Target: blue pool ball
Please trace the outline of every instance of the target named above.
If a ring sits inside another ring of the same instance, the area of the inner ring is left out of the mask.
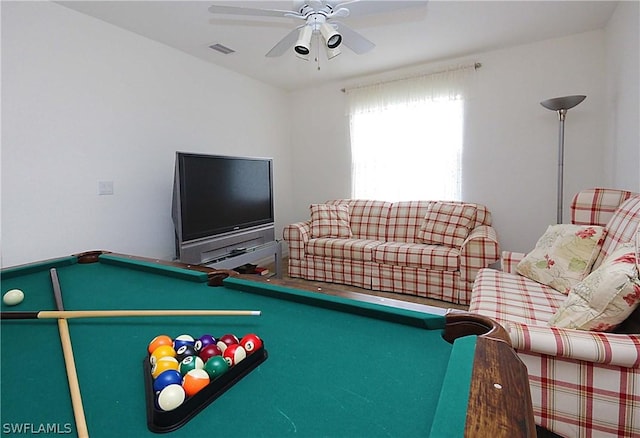
[[[194,338],[186,333],[175,338],[173,344],[173,348],[177,351],[181,346],[186,345],[194,346],[195,342]]]
[[[194,345],[197,352],[198,352],[207,346],[212,344],[216,344],[217,340],[211,335],[207,334],[205,334],[195,341],[195,345]]]
[[[155,380],[153,386],[154,392],[159,392],[163,389],[169,385],[174,384],[180,385],[182,382],[182,376],[179,371],[175,370],[168,370],[159,374]]]

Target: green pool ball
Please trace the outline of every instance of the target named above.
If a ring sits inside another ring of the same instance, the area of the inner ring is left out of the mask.
[[[212,357],[207,360],[204,366],[204,370],[208,373],[211,380],[212,380],[222,375],[227,371],[229,367],[227,363],[223,357],[218,355]]]
[[[202,359],[197,356],[187,356],[180,362],[179,366],[179,370],[180,374],[184,376],[190,371],[196,369],[204,369],[204,364]]]

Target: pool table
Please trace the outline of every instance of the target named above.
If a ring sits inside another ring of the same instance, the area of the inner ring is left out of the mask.
[[[23,289],[26,299],[15,307],[2,304],[1,347],[1,386],[2,432],[5,436],[31,434],[77,434],[58,327],[56,319],[7,319],[7,312],[56,310],[49,270],[55,266],[66,310],[163,309],[193,309],[260,310],[260,316],[195,316],[119,317],[67,319],[87,427],[91,437],[128,437],[157,436],[148,422],[144,371],[148,342],[157,335],[211,335],[256,333],[263,341],[267,359],[168,436],[281,437],[373,437],[536,436],[526,370],[510,346],[505,330],[490,319],[462,312],[445,312],[429,306],[404,306],[402,301],[386,300],[384,305],[358,298],[358,294],[335,296],[240,278],[225,271],[93,250],[86,253],[2,269],[2,293],[14,288]]]

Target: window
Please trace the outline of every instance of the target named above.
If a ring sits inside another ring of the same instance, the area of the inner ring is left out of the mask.
[[[349,91],[352,164],[352,198],[358,198],[394,201],[428,199],[461,200],[461,189],[464,113],[463,87],[459,82],[458,68],[454,73],[448,72]]]

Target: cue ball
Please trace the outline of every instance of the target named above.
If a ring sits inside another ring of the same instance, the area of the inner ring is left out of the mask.
[[[166,411],[170,411],[175,409],[181,405],[184,401],[186,396],[185,391],[180,384],[170,384],[160,391],[157,401],[158,406],[161,410]]]
[[[22,302],[24,298],[24,294],[22,290],[18,289],[13,289],[6,292],[3,297],[3,301],[6,305],[11,306],[17,305]]]

